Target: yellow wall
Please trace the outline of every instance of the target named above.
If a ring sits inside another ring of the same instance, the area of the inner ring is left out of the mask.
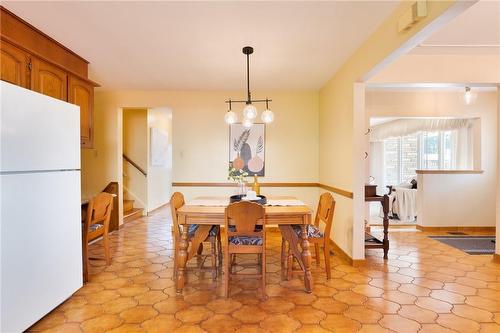
[[[362,220],[353,225],[354,215],[363,209],[363,190],[362,183],[364,168],[364,162],[363,127],[353,121],[364,122],[364,116],[356,116],[354,112],[364,109],[364,100],[357,99],[355,104],[354,93],[355,83],[364,81],[385,63],[390,61],[401,54],[408,47],[419,42],[428,31],[419,34],[422,30],[454,5],[453,1],[428,2],[428,15],[409,30],[403,33],[398,32],[398,18],[401,12],[410,6],[410,2],[403,2],[395,11],[346,62],[320,91],[320,148],[319,177],[321,183],[346,189],[354,192],[354,201],[337,196],[338,202],[333,230],[333,239],[346,253],[356,259],[364,259]],[[458,7],[454,8],[454,12],[459,11]],[[471,4],[461,6],[465,8]],[[354,131],[355,126],[359,131]]]
[[[228,127],[224,122],[224,115],[227,109],[224,101],[230,97],[234,99],[244,98],[242,91],[197,92],[193,91],[121,91],[105,92],[97,91],[95,102],[95,149],[82,151],[82,186],[85,192],[94,193],[102,190],[108,182],[119,180],[121,172],[121,158],[118,159],[122,146],[120,133],[122,128],[120,108],[144,108],[167,107],[172,110],[173,182],[227,182],[227,168],[229,156]],[[318,92],[296,91],[291,92],[271,91],[263,92],[255,91],[254,96],[268,97],[273,99],[271,107],[275,114],[275,122],[266,127],[266,175],[260,181],[277,182],[318,182],[318,126]],[[295,195],[311,204],[315,204],[318,189],[295,188],[282,191]],[[190,197],[204,193],[219,193],[223,190],[227,193],[233,193],[233,189],[178,188]],[[235,107],[239,115],[243,104]],[[263,110],[263,105],[258,105],[259,111]],[[276,190],[270,188],[268,194]]]

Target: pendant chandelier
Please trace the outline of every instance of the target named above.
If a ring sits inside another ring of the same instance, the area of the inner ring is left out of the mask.
[[[274,116],[273,112],[269,108],[269,104],[272,100],[267,98],[265,99],[252,100],[251,97],[249,75],[249,57],[254,51],[253,47],[247,46],[242,49],[242,53],[246,55],[247,67],[247,100],[234,100],[230,99],[225,101],[225,103],[229,104],[229,109],[225,116],[225,122],[228,124],[232,124],[238,122],[238,117],[236,113],[232,109],[232,103],[245,103],[245,106],[243,110],[243,116],[242,125],[247,128],[250,128],[253,124],[255,119],[257,118],[258,112],[257,108],[254,105],[254,103],[266,103],[266,110],[262,112],[261,117],[262,122],[266,123],[270,123],[274,120]]]

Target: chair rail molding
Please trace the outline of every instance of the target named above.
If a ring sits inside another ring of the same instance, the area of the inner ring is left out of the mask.
[[[349,191],[332,186],[324,184],[313,182],[262,182],[264,183],[259,183],[261,187],[318,187],[323,189],[337,194],[351,199],[353,198],[353,193]],[[238,185],[236,183],[224,182],[173,182],[172,185],[174,187],[235,187]]]

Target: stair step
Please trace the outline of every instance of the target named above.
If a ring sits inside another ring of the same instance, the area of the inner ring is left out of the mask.
[[[131,211],[133,208],[134,210],[134,200],[123,200],[123,210],[124,212]]]
[[[124,212],[124,223],[130,222],[139,218],[142,217],[144,209],[142,208],[134,208],[130,210]]]

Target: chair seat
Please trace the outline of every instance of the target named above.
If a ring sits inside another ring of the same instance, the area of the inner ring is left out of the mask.
[[[324,233],[317,227],[313,225],[310,225],[306,226],[307,230],[307,237],[310,238],[320,238],[324,237]],[[292,225],[292,227],[296,234],[300,237],[301,231],[301,225]]]
[[[188,237],[190,238],[194,237],[195,232],[198,230],[199,226],[200,225],[194,224],[192,224],[188,226]],[[215,236],[218,234],[219,230],[219,226],[215,225],[213,225],[209,232],[209,236]]]
[[[241,236],[232,236],[228,238],[230,244],[237,245],[255,245],[260,246],[264,243],[262,237]]]
[[[89,226],[90,233],[91,232],[93,232],[103,227],[104,227],[104,225],[99,223],[96,223]]]

